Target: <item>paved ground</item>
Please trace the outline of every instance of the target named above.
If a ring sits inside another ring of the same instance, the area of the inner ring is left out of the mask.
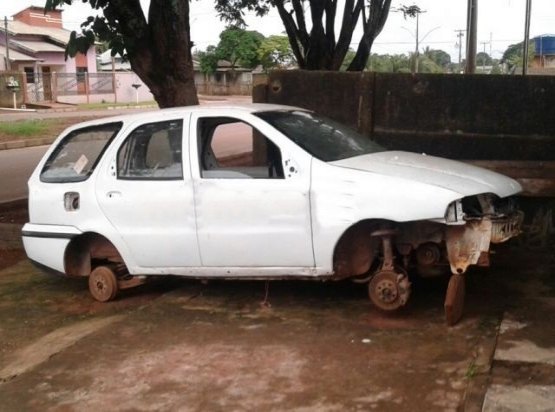
[[[419,411],[480,410],[487,388],[487,411],[531,410],[505,407],[515,385],[534,406],[541,399],[544,411],[555,409],[552,362],[555,344],[553,329],[541,331],[542,319],[550,312],[554,295],[553,266],[547,254],[527,255],[515,261],[515,249],[503,248],[493,261],[494,270],[473,272],[469,278],[466,316],[460,324],[450,329],[443,324],[442,302],[445,283],[441,281],[422,281],[415,284],[414,297],[407,309],[394,316],[383,316],[370,305],[363,286],[346,283],[275,282],[270,285],[269,307],[260,304],[264,295],[263,282],[211,282],[207,284],[179,279],[168,279],[126,292],[114,303],[102,304],[91,301],[85,280],[54,277],[40,273],[25,261],[0,272],[0,410],[283,410],[318,411],[369,410]],[[540,356],[523,362],[517,352],[522,339]],[[490,374],[499,325],[502,329],[500,348]],[[531,381],[523,365],[538,374],[552,373]],[[532,318],[519,312],[524,307],[537,314]]]

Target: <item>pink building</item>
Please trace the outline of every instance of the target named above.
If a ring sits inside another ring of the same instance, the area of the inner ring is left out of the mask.
[[[2,25],[0,29],[0,70],[7,70],[26,73],[27,90],[31,100],[38,101],[47,101],[52,100],[52,73],[77,73],[75,89],[85,88],[85,73],[96,73],[96,59],[95,46],[91,47],[85,55],[79,54],[74,58],[65,59],[65,48],[69,40],[71,32],[62,27],[62,11],[58,10],[45,13],[43,7],[31,6],[19,12],[13,16],[13,20],[8,22],[8,37]],[[9,64],[6,49],[6,40],[9,36]]]

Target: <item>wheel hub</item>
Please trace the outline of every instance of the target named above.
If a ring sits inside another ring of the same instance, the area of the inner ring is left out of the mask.
[[[395,310],[406,304],[410,295],[410,283],[407,276],[404,272],[391,270],[381,270],[375,274],[369,284],[369,296],[372,302],[379,308],[386,311],[390,311]]]

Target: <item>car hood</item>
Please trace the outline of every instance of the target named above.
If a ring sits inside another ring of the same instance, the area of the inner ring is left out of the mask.
[[[442,158],[420,154],[400,151],[386,151],[339,160],[329,163],[335,166],[353,169],[405,179],[440,187],[459,193],[463,196],[468,196],[483,193],[493,193],[502,198],[520,192],[522,189],[519,183],[508,177],[485,169],[460,162]]]

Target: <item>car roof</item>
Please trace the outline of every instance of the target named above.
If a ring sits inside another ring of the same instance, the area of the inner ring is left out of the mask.
[[[274,104],[258,103],[246,103],[228,104],[212,103],[214,104],[188,106],[160,109],[155,109],[138,113],[128,114],[101,118],[79,123],[72,126],[67,129],[74,129],[115,122],[131,123],[138,120],[145,120],[154,119],[162,121],[176,115],[183,115],[201,111],[203,113],[212,111],[216,114],[222,115],[226,110],[241,111],[251,113],[270,111],[282,111],[301,110],[306,111],[307,109],[291,106]]]

